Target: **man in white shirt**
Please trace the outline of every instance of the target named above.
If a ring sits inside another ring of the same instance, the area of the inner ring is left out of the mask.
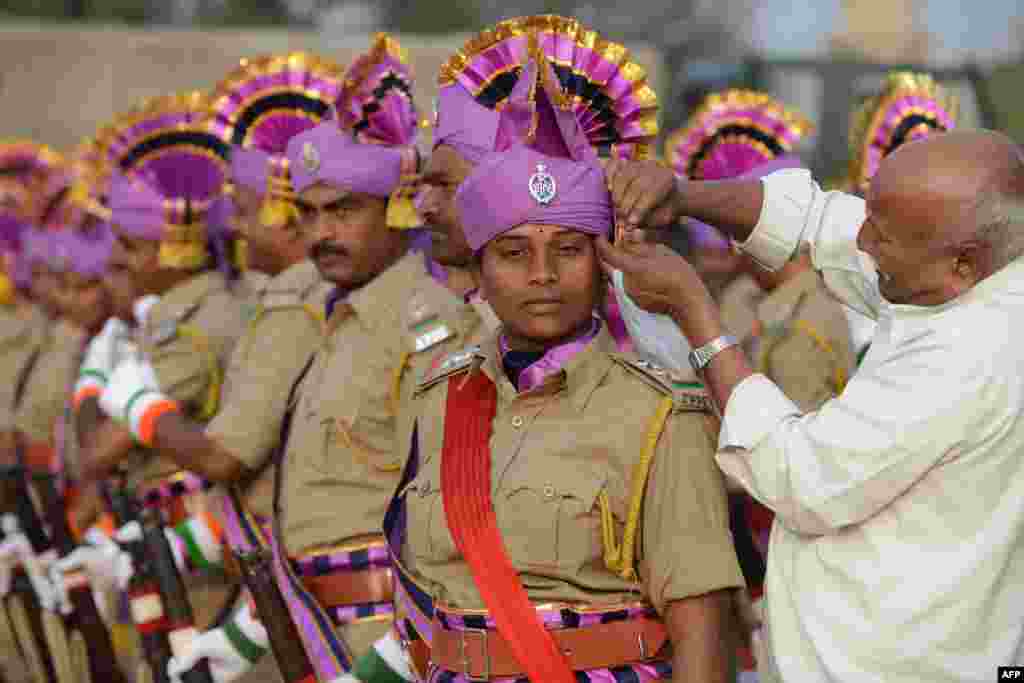
[[[806,171],[786,169],[761,180],[681,184],[657,164],[616,162],[608,170],[620,222],[632,229],[623,247],[600,243],[607,265],[623,271],[627,290],[641,307],[672,317],[695,348],[690,361],[699,368],[724,415],[717,458],[720,467],[777,514],[769,551],[767,625],[772,656],[767,668],[794,683],[837,681],[890,683],[994,680],[997,665],[1024,665],[1024,344],[1024,154],[1001,134],[980,131],[945,134],[907,145],[883,161],[865,201],[846,194],[822,191]],[[739,349],[725,339],[716,306],[690,265],[670,252],[635,239],[646,229],[668,227],[683,214],[723,227],[752,256],[771,270],[781,267],[805,243],[831,291],[845,303],[880,322],[869,353],[843,392],[816,411],[804,415],[765,376],[752,373]]]

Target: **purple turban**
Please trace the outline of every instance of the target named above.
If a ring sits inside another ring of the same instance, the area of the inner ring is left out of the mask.
[[[64,251],[66,255],[66,269],[90,279],[99,279],[105,274],[114,241],[114,236],[109,224],[101,223],[88,230],[72,230],[60,236],[58,243],[58,251]]]
[[[293,184],[296,191],[301,192],[321,180],[353,192],[387,199],[398,186],[403,174],[403,168],[411,164],[414,174],[416,160],[413,148],[403,148],[361,143],[354,140],[351,135],[340,129],[336,121],[330,120],[294,137],[289,141],[286,153],[291,171]]]
[[[214,96],[215,131],[231,143],[231,174],[233,182],[266,196],[273,185],[274,194],[287,195],[291,192],[286,165],[282,164],[287,142],[294,136],[315,126],[327,117],[340,92],[344,70],[332,61],[309,52],[292,52],[244,59],[237,68],[222,81]]]
[[[493,150],[498,124],[499,112],[480,105],[460,84],[456,83],[442,88],[438,93],[436,126],[434,136],[434,147],[445,145],[452,147],[462,158],[476,165]]]
[[[476,252],[500,234],[526,223],[557,225],[593,235],[609,234],[613,223],[613,211],[604,173],[599,164],[550,157],[523,146],[505,152],[494,154],[484,159],[460,187],[456,199],[468,244]]]
[[[0,214],[0,251],[7,252],[18,252],[20,248],[21,236],[25,228],[24,222],[13,215],[4,215]]]
[[[396,229],[420,228],[421,221],[414,207],[413,198],[419,159],[414,145],[418,126],[416,110],[411,97],[412,79],[408,63],[398,42],[386,33],[376,33],[372,40],[370,49],[354,60],[345,75],[332,118],[307,131],[295,135],[288,141],[285,153],[295,192],[301,192],[321,180],[348,191],[388,199],[387,226]]]
[[[500,234],[525,223],[558,225],[594,235],[609,234],[613,224],[613,212],[604,172],[573,111],[561,101],[549,62],[531,60],[498,118],[495,135],[495,151],[484,158],[459,188],[456,201],[469,246],[476,252]]]

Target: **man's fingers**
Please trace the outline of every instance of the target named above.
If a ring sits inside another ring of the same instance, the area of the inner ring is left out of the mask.
[[[674,208],[671,201],[671,197],[666,197],[666,199],[651,212],[646,222],[651,225],[666,233],[679,228]]]
[[[622,250],[611,244],[604,235],[598,237],[596,244],[602,267],[607,272],[610,270],[622,270],[626,262],[627,258],[622,252]]]
[[[606,177],[606,181],[609,192],[613,192],[613,188],[616,181],[617,174],[619,173],[621,166],[621,161],[614,159],[609,159],[605,162],[604,166]]]
[[[616,162],[614,179],[609,181],[609,190],[612,197],[613,205],[618,209],[622,200],[625,196],[635,176],[635,169],[630,165],[625,162]]]
[[[670,181],[664,177],[645,176],[644,182],[638,183],[633,189],[633,193],[624,206],[628,211],[627,222],[631,225],[639,225],[646,222],[654,227],[659,227],[663,223],[656,223],[650,220],[656,216],[651,215],[654,210],[666,207],[671,208],[670,200],[674,189],[674,179]]]

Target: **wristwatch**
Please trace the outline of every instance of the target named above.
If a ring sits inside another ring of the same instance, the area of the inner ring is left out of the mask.
[[[710,341],[704,345],[691,351],[688,355],[688,360],[695,371],[700,372],[712,361],[712,359],[722,351],[731,347],[738,345],[737,339],[730,335],[722,335]]]

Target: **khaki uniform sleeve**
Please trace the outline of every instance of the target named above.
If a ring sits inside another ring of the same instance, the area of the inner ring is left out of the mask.
[[[14,417],[14,426],[33,442],[50,442],[56,422],[63,412],[70,386],[70,382],[78,354],[74,344],[61,343],[62,340],[56,340],[56,344],[43,352],[37,360],[26,385],[25,391]]]
[[[242,303],[227,293],[220,293],[211,297],[194,316],[182,322],[173,338],[160,344],[147,345],[148,356],[163,393],[194,410],[199,409],[206,401],[211,384],[224,368],[225,362],[244,327],[242,316]],[[188,328],[198,331],[199,339],[185,333]]]
[[[663,614],[668,603],[723,589],[743,587],[744,581],[731,537],[724,480],[714,460],[715,447],[706,425],[707,413],[685,412],[670,416],[659,440],[647,488],[644,508],[640,573],[652,603]]]
[[[33,349],[28,338],[17,340],[13,339],[0,341],[0,432],[9,430],[13,426],[15,393],[18,376],[31,354]]]
[[[268,310],[238,343],[231,366],[238,370],[230,379],[231,393],[207,429],[207,434],[221,444],[250,468],[257,470],[276,447],[290,389],[304,366],[319,344],[323,334],[316,321],[301,307]]]
[[[172,340],[153,346],[149,354],[149,359],[157,378],[162,392],[176,401],[194,407],[202,404],[211,379],[209,361],[206,354],[199,352],[192,340],[179,335]]]
[[[779,386],[783,393],[805,413],[815,411],[828,400],[837,395],[837,360],[832,352],[825,350],[811,335],[795,327],[786,332],[783,338],[773,343],[764,360],[764,370],[766,375]]]
[[[837,396],[849,378],[855,363],[847,318],[840,306],[819,283],[777,334],[766,334],[763,344],[767,345],[758,361],[760,371],[777,384],[785,395],[804,412],[816,411],[827,401]]]

